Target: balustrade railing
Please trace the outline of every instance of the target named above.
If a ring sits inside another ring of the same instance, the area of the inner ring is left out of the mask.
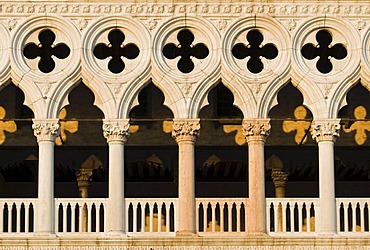
[[[83,232],[105,232],[106,210],[107,198],[77,198],[73,199],[69,198],[55,198],[55,222],[56,232],[64,233]]]
[[[339,233],[360,233],[369,232],[370,219],[369,212],[370,198],[336,198],[337,206],[337,229]]]
[[[38,199],[20,199],[0,199],[0,233],[28,233],[34,231],[34,215],[36,200]]]
[[[177,198],[125,198],[126,214],[126,230],[127,234],[146,233],[168,233],[172,233],[176,232],[177,224]]]
[[[267,220],[267,228],[268,232],[273,233],[283,233],[306,232],[304,233],[316,232],[318,224],[317,221],[319,210],[319,198],[267,198],[266,201],[267,211],[266,209]]]
[[[196,228],[197,232],[201,233],[230,232],[228,233],[237,232],[246,232],[246,214],[247,198],[196,198]]]

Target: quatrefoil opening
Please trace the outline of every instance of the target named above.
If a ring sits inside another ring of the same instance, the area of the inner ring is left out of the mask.
[[[165,45],[162,51],[164,56],[168,59],[174,59],[180,56],[181,57],[177,64],[178,69],[183,73],[190,73],[195,67],[195,66],[192,60],[192,56],[198,59],[203,59],[207,57],[209,53],[209,51],[206,45],[202,43],[200,43],[193,45],[194,39],[195,39],[194,35],[190,30],[186,29],[182,29],[177,35],[177,39],[179,42],[178,46],[172,43]]]
[[[64,59],[68,57],[70,53],[69,47],[63,43],[61,43],[54,45],[54,42],[56,38],[54,32],[49,29],[45,29],[40,32],[38,36],[39,44],[31,43],[27,43],[23,51],[24,56],[29,59],[34,59],[40,56],[40,59],[38,63],[38,67],[41,72],[45,73],[49,73],[54,70],[55,66],[55,62],[54,61],[53,56],[60,59]]]
[[[278,51],[275,45],[271,43],[266,44],[262,45],[264,38],[260,31],[256,29],[249,31],[246,36],[248,43],[246,46],[244,43],[239,43],[235,45],[232,49],[232,55],[238,59],[246,59],[244,58],[249,57],[247,64],[247,69],[251,72],[255,74],[260,73],[264,68],[262,61],[262,57],[271,60],[277,57]]]
[[[122,72],[125,68],[125,64],[122,58],[126,58],[132,60],[139,56],[140,50],[135,44],[131,43],[124,45],[123,44],[125,37],[124,33],[118,29],[114,29],[108,33],[108,38],[109,44],[107,45],[104,43],[100,43],[95,46],[93,53],[95,57],[101,60],[105,59],[109,57],[110,59],[108,64],[108,68],[112,73],[117,74]]]
[[[316,37],[317,45],[310,43],[303,46],[301,50],[303,57],[309,60],[313,60],[314,58],[319,57],[319,59],[316,64],[316,67],[321,73],[326,74],[332,71],[333,67],[331,60],[332,57],[338,60],[344,59],[347,55],[347,50],[343,44],[339,43],[332,45],[332,41],[333,41],[331,33],[324,29],[317,32]]]

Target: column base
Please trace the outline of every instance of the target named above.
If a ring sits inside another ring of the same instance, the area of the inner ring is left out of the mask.
[[[198,234],[192,232],[182,231],[177,231],[176,234],[177,237],[198,237]]]
[[[126,233],[122,231],[111,231],[107,233],[109,234],[108,235],[111,237],[128,237]]]

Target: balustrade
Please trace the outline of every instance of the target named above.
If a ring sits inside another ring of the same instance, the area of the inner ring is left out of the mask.
[[[196,198],[196,218],[197,232],[201,233],[205,233],[212,232],[210,233],[221,232],[246,232],[246,214],[247,198]]]
[[[177,225],[176,221],[177,215],[177,199],[175,198],[125,198],[126,208],[126,231],[128,234],[145,233],[172,233],[176,232]]]
[[[266,212],[268,225],[267,226],[268,232],[273,233],[285,233],[304,232],[308,233],[317,232],[317,221],[319,210],[319,202],[318,198],[267,198],[266,201],[267,210]]]
[[[36,199],[0,199],[0,233],[26,233],[34,231],[34,215],[35,209]]]
[[[369,232],[370,219],[369,214],[369,198],[337,198],[337,227],[339,233],[360,233]]]
[[[84,199],[80,198],[73,199],[65,198],[56,198],[55,201],[55,218],[56,232],[62,233],[85,232],[91,233],[92,232],[105,232],[106,210],[107,199],[103,198],[98,199],[96,198],[88,198]]]

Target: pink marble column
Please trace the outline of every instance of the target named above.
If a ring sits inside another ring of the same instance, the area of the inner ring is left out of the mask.
[[[56,137],[60,134],[60,125],[58,119],[34,119],[32,127],[34,131],[34,135],[36,136],[39,147],[39,152],[38,163],[39,167],[38,172],[38,198],[35,210],[35,232],[41,234],[55,234],[54,193],[54,146]]]
[[[319,157],[319,197],[320,203],[319,224],[319,232],[322,234],[337,234],[336,211],[335,184],[334,153],[334,144],[340,132],[340,119],[326,119],[324,120],[314,120],[311,127],[311,133],[314,140],[318,143]]]
[[[266,229],[265,186],[264,145],[267,136],[269,135],[271,127],[268,119],[253,119],[249,120],[245,119],[243,122],[243,132],[248,145],[249,173],[249,197],[247,209],[247,232],[253,234],[262,234],[266,233]]]
[[[103,119],[103,134],[109,145],[109,181],[108,193],[107,226],[107,231],[112,235],[120,235],[125,233],[125,207],[124,184],[124,146],[130,134],[129,127],[129,119]]]
[[[179,191],[178,200],[178,214],[177,235],[186,236],[190,236],[196,234],[196,223],[195,225],[196,217],[195,188],[195,160],[194,145],[199,135],[200,127],[199,119],[174,119],[172,135],[178,144],[179,155],[178,176],[178,193]]]

